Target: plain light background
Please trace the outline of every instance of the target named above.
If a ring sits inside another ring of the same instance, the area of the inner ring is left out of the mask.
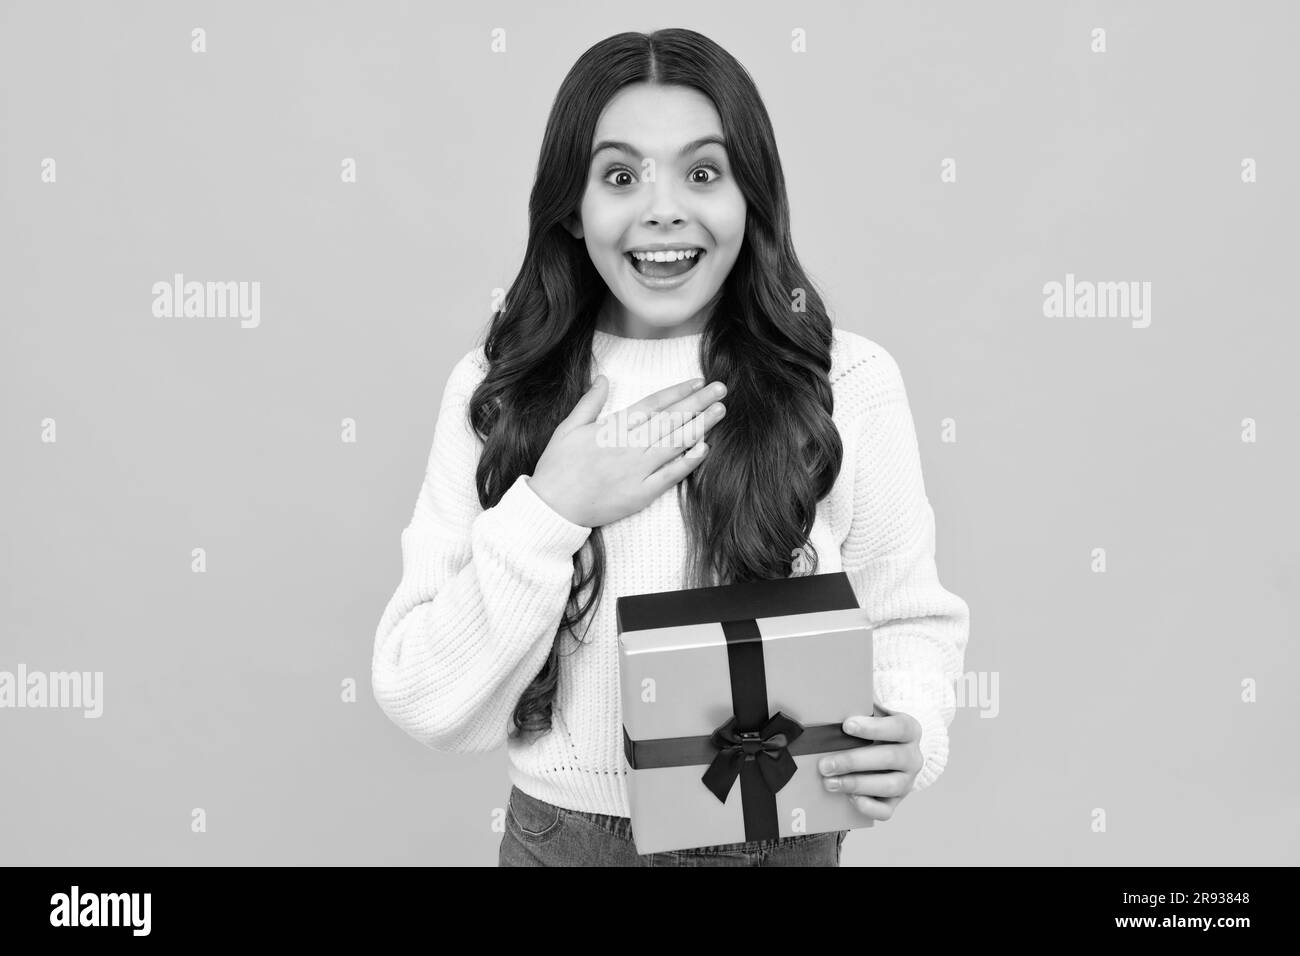
[[[386,720],[369,693],[374,628],[400,576],[399,536],[416,500],[448,371],[485,331],[493,293],[516,275],[541,133],[558,83],[585,48],[614,33],[685,25],[721,43],[753,74],[774,122],[791,200],[796,248],[840,324],[885,346],[903,368],[937,522],[939,579],[973,609],[966,670],[998,675],[998,716],[958,709],[948,769],[933,788],[905,799],[893,820],[848,836],[844,864],[1295,864],[1297,625],[1296,383],[1297,15],[1286,3],[1022,3],[491,4],[3,3],[0,7],[0,502],[0,669],[103,671],[104,716],[92,721],[71,710],[0,710],[0,852],[9,864],[496,864],[506,752],[456,757],[427,750]],[[1152,282],[1152,321],[1044,318],[1042,286],[1069,273],[1086,280]],[[198,281],[261,281],[261,320],[153,318],[151,285],[178,272]],[[358,183],[339,181],[343,158],[357,159]],[[207,53],[190,52],[192,28],[207,30]],[[943,158],[957,160],[957,183],[939,181]],[[40,441],[42,419],[56,419],[58,443]],[[40,182],[43,158],[57,160],[57,183]],[[1257,160],[1258,182],[1240,181],[1244,157]],[[207,573],[191,572],[193,548],[206,548]],[[1090,52],[1093,28],[1106,29],[1107,52]],[[193,808],[206,810],[207,832],[190,832]],[[490,52],[494,28],[506,30],[507,53]],[[807,31],[807,53],[791,52],[792,30]],[[940,441],[943,419],[956,420],[957,442]],[[342,419],[356,420],[357,442],[341,441]],[[1258,441],[1242,442],[1242,419],[1256,420]],[[1105,548],[1107,572],[1091,571],[1093,548]],[[1244,679],[1257,680],[1257,703],[1242,702]]]

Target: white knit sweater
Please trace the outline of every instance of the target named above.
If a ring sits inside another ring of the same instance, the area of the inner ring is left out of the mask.
[[[512,709],[547,658],[570,590],[574,556],[591,532],[559,515],[532,491],[525,475],[517,478],[494,507],[484,511],[478,502],[474,474],[481,443],[466,421],[467,399],[488,368],[480,345],[455,364],[443,393],[427,467],[410,523],[401,534],[403,576],[376,629],[371,680],[377,702],[392,721],[414,738],[439,751],[482,752],[508,744],[510,782],[533,796],[570,809],[629,816],[622,740],[615,605],[617,596],[684,588],[687,537],[674,488],[641,511],[603,528],[606,557],[604,593],[585,636],[586,643],[563,657],[551,731],[529,743],[506,736]],[[948,757],[948,728],[955,714],[954,682],[961,676],[969,627],[968,604],[942,587],[936,575],[934,514],[924,488],[917,439],[900,370],[888,351],[859,334],[835,329],[832,360],[833,416],[844,445],[843,467],[831,493],[820,502],[811,539],[819,555],[817,574],[845,570],[870,621],[880,624],[874,634],[876,703],[914,716],[921,723],[924,765],[912,788],[924,789],[941,774]],[[654,391],[703,374],[699,358],[702,333],[663,339],[631,339],[596,331],[592,349],[596,374],[605,373],[611,387],[602,415],[624,408]]]

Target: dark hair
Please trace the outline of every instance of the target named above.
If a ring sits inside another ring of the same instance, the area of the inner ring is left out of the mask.
[[[596,124],[603,109],[623,86],[642,82],[690,87],[711,99],[721,119],[730,164],[748,207],[742,247],[701,336],[701,367],[706,379],[727,383],[727,415],[708,432],[709,456],[676,488],[691,541],[684,586],[697,587],[790,576],[797,548],[817,559],[809,539],[818,501],[829,492],[840,470],[843,447],[832,418],[833,398],[829,378],[833,329],[821,299],[799,263],[792,246],[785,183],[770,120],[751,77],[737,60],[704,35],[685,29],[666,29],[647,34],[625,32],[601,41],[583,53],[563,81],[550,111],[529,206],[529,230],[523,262],[490,326],[483,349],[491,366],[468,403],[470,423],[485,443],[475,476],[481,507],[492,508],[521,474],[531,474],[555,429],[590,387],[591,348],[597,313],[608,291],[584,245],[563,227],[583,200]],[[513,732],[550,730],[564,634],[573,630],[601,599],[605,550],[599,527],[574,557],[573,584],[548,658],[513,710]],[[802,311],[792,306],[795,295],[802,296]]]

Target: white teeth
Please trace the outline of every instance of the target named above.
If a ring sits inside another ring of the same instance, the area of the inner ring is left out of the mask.
[[[699,253],[699,249],[675,250],[664,252],[631,252],[633,258],[644,261],[667,262],[682,259],[695,258]]]

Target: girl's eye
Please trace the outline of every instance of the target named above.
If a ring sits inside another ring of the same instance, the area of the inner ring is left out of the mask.
[[[625,167],[613,167],[606,173],[605,180],[608,182],[610,175],[615,175],[627,177],[627,180],[621,182],[611,183],[611,185],[623,186],[630,185],[634,182],[636,182],[638,177],[630,170]]]
[[[625,166],[613,166],[606,172],[604,180],[612,185],[622,187],[630,186],[639,181],[639,176],[632,170]],[[716,177],[720,177],[721,173],[717,166],[711,163],[702,163],[691,171],[691,182],[700,185],[706,185],[716,181]],[[694,178],[694,174],[705,169],[710,170],[714,173],[715,178],[698,179]],[[627,178],[616,182],[610,182],[610,176],[622,176]]]
[[[696,172],[707,169],[712,171],[716,177],[720,177],[721,173],[717,167],[711,163],[703,163],[692,171],[692,176]],[[702,180],[691,180],[704,185],[711,182],[715,179],[706,179]]]

